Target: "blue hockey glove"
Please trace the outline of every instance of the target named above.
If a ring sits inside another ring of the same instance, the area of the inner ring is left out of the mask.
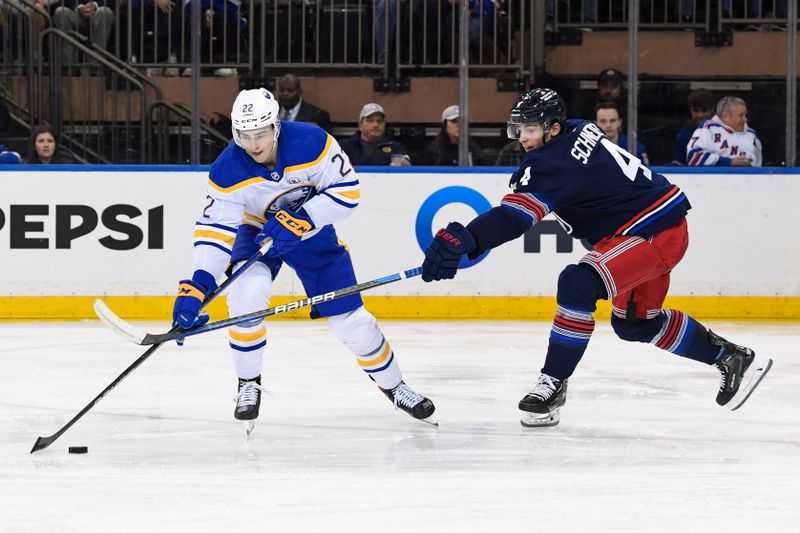
[[[260,246],[266,238],[272,238],[272,245],[266,254],[267,257],[281,257],[293,251],[299,244],[303,235],[316,228],[307,212],[302,208],[295,213],[288,209],[281,210],[268,220],[256,238],[256,243]]]
[[[196,271],[191,280],[181,280],[179,283],[178,292],[173,309],[173,318],[174,324],[184,328],[189,328],[205,324],[209,318],[207,314],[201,312],[202,303],[208,295],[216,289],[217,285],[213,276],[209,273],[202,270]]]
[[[473,251],[477,246],[471,232],[458,222],[451,222],[446,229],[440,229],[425,253],[425,259],[422,266],[422,278],[425,282],[436,281],[444,279],[454,279],[462,256]]]

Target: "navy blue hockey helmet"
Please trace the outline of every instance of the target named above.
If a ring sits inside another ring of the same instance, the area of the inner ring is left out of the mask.
[[[563,124],[566,119],[565,105],[562,98],[556,91],[546,88],[535,88],[519,96],[511,110],[507,130],[508,138],[519,139],[519,125],[524,124],[538,123],[542,125],[546,136],[554,121]]]

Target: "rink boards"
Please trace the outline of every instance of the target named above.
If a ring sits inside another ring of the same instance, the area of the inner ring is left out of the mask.
[[[59,166],[43,172],[40,167],[17,167],[0,173],[0,319],[92,318],[91,301],[102,296],[123,318],[168,319],[177,280],[190,276],[194,222],[204,210],[207,167],[113,167]],[[800,173],[784,169],[728,171],[664,168],[658,169],[686,192],[694,208],[689,212],[690,246],[686,256],[673,274],[669,304],[699,316],[713,318],[800,319],[800,214],[795,204],[800,196]],[[339,237],[349,246],[360,282],[420,265],[433,231],[453,220],[465,222],[496,204],[508,190],[509,169],[459,169],[411,168],[392,171],[374,167],[360,169],[361,204],[350,218],[336,225]],[[588,251],[581,242],[571,239],[551,216],[523,237],[494,250],[460,272],[456,280],[425,285],[419,278],[398,282],[364,294],[372,313],[387,318],[551,319],[555,306],[554,298],[559,271]],[[306,295],[292,271],[284,269],[276,281],[272,305],[284,303]],[[211,310],[216,319],[226,314],[222,301]],[[608,315],[608,305],[601,307],[598,316]]]

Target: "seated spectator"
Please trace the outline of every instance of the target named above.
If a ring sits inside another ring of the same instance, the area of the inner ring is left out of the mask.
[[[407,166],[411,164],[406,147],[401,143],[392,139],[386,132],[385,112],[382,106],[376,103],[369,103],[364,105],[359,115],[358,131],[351,137],[340,142],[340,146],[348,156],[352,165],[397,166]]]
[[[241,0],[200,0],[200,8],[202,12],[201,45],[201,63],[226,63],[237,62],[244,59],[245,34],[248,22],[241,9]],[[187,41],[191,35],[191,0],[183,0],[185,12],[183,16]],[[226,67],[221,67],[213,70],[214,76],[227,77],[237,76],[238,72],[236,68]],[[189,43],[184,43],[183,61],[188,61],[190,52]],[[181,74],[185,76],[191,76],[191,68],[186,68]]]
[[[56,28],[65,32],[74,31],[79,32],[87,36],[91,43],[104,50],[107,48],[114,24],[114,14],[111,8],[107,7],[104,0],[102,6],[95,1],[80,4],[80,0],[63,0],[60,6],[56,8],[53,17],[53,23]],[[74,46],[64,45],[61,51],[64,65],[75,65],[77,50]]]
[[[130,28],[131,46],[129,53],[131,63],[166,63],[172,65],[176,64],[182,47],[181,41],[184,11],[175,5],[175,0],[130,0],[131,10],[130,15],[127,8],[122,10],[120,23],[123,34],[121,45],[127,49],[127,37],[126,33]],[[177,68],[173,66],[164,69],[149,67],[145,73],[149,76],[159,75],[172,76],[177,76],[179,72]]]
[[[522,158],[526,152],[518,140],[513,140],[504,145],[500,151],[495,162],[495,166],[503,166],[516,167],[520,166]]]
[[[689,121],[682,127],[676,137],[675,151],[672,163],[676,165],[686,165],[686,147],[698,124],[711,118],[713,114],[713,98],[711,92],[705,89],[698,89],[690,92],[688,98],[690,117]]]
[[[596,106],[602,102],[612,102],[616,104],[617,108],[620,113],[620,117],[624,118],[625,109],[627,104],[627,96],[625,92],[623,73],[617,69],[609,68],[600,72],[597,77],[597,86],[594,98],[589,97],[581,99],[576,106],[577,111],[576,116],[586,120],[595,120]]]
[[[428,154],[429,164],[437,166],[459,166],[459,129],[459,105],[453,105],[444,109],[441,115],[441,129],[437,136],[431,143],[428,148]],[[468,145],[469,152],[468,157],[468,165],[471,166],[476,162],[481,151],[480,146],[473,140],[469,138]]]
[[[628,151],[628,140],[626,135],[621,132],[623,122],[616,104],[610,101],[597,104],[595,112],[595,122],[612,142]],[[645,165],[649,165],[649,159],[644,145],[637,141],[636,146],[636,155]]]
[[[597,101],[612,101],[619,104],[625,100],[624,87],[624,76],[622,72],[616,69],[606,69],[599,74],[597,80]]]
[[[493,64],[495,56],[498,63],[507,63],[506,54],[495,47],[495,41],[499,46],[501,39],[493,39],[497,30],[502,30],[506,19],[505,0],[468,0],[470,16],[468,23],[470,58],[474,63],[488,62]],[[444,17],[444,35],[447,43],[456,43],[456,55],[458,49],[457,45],[458,41],[455,37],[459,29],[460,0],[450,0],[451,8]],[[456,62],[458,57],[454,57],[451,61]],[[482,49],[484,57],[479,55]]]
[[[55,134],[53,130],[50,126],[38,126],[31,134],[26,161],[27,164],[71,164],[76,162],[61,149],[56,140]]]
[[[691,138],[687,146],[687,161],[690,166],[749,166],[760,167],[762,163],[762,143],[754,129],[747,127],[747,109],[745,101],[735,96],[726,96],[719,100],[716,107],[716,115],[709,120],[700,123]]]
[[[18,153],[11,150],[3,144],[0,144],[0,164],[18,164],[22,162],[21,157]]]
[[[319,126],[326,131],[330,131],[330,118],[329,113],[305,101],[302,97],[303,92],[299,78],[293,74],[287,74],[278,79],[276,95],[280,106],[280,120],[307,122],[315,124]]]

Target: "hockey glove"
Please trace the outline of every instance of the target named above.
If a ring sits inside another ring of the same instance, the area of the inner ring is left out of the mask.
[[[451,222],[446,229],[440,229],[425,253],[425,259],[422,266],[422,279],[426,282],[445,279],[454,279],[462,256],[474,250],[477,246],[471,232],[458,222]]]
[[[273,242],[266,255],[268,257],[281,257],[293,251],[299,244],[303,235],[316,228],[307,212],[301,208],[295,213],[287,208],[280,211],[267,221],[263,228],[256,238],[256,243],[260,246],[265,238],[272,238]]]
[[[216,282],[211,274],[202,270],[199,270],[194,273],[192,280],[181,280],[179,283],[178,294],[174,304],[173,313],[173,318],[174,324],[187,329],[195,326],[199,326],[205,324],[209,318],[206,313],[201,313],[202,303],[208,295],[215,290],[217,286]]]

